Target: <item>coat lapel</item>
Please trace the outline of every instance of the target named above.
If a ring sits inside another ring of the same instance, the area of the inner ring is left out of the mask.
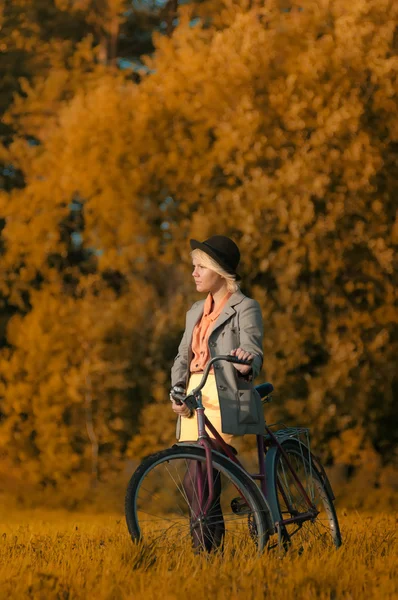
[[[234,306],[240,303],[245,297],[243,293],[239,290],[232,294],[215,323],[210,335],[212,335],[215,330],[223,324],[236,313]],[[205,301],[200,301],[192,307],[188,314],[186,329],[187,339],[189,348],[191,347],[193,330],[196,324],[203,314],[204,306]]]
[[[212,330],[211,336],[215,330],[226,322],[230,318],[236,313],[234,306],[238,304],[242,301],[245,296],[240,290],[236,291],[229,299],[224,308],[215,322],[214,326]]]
[[[225,323],[229,318],[233,316],[236,312],[234,308],[230,306],[228,307],[226,306],[221,313],[216,321],[215,320],[214,326],[211,332],[211,334],[219,327]]]

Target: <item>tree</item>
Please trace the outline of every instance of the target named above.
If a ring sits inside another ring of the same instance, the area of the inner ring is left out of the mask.
[[[277,2],[250,9],[229,4],[212,28],[190,30],[188,19],[177,29],[171,42],[158,38],[155,59],[148,64],[154,72],[141,91],[150,99],[156,88],[157,99],[156,119],[163,144],[156,156],[154,170],[171,199],[165,216],[170,226],[170,255],[186,262],[185,238],[203,238],[221,228],[235,237],[243,250],[244,284],[261,303],[266,324],[265,371],[284,399],[282,410],[273,411],[300,423],[313,425],[316,445],[334,454],[334,461],[355,462],[369,446],[390,461],[395,435],[390,427],[396,396],[397,339],[396,274],[397,215],[395,197],[397,112],[394,45],[396,10],[390,2],[358,1],[347,7],[343,2],[302,2],[302,11],[281,12]],[[341,443],[349,437],[354,438],[353,451],[343,456]]]
[[[2,194],[0,201],[5,223],[3,230],[2,292],[29,311],[29,301],[57,282],[57,304],[61,307],[65,294],[78,302],[80,286],[93,275],[124,299],[148,285],[150,321],[143,361],[149,395],[140,416],[141,431],[132,441],[128,452],[137,457],[173,440],[173,420],[168,403],[167,385],[169,369],[183,325],[183,312],[195,297],[189,282],[188,237],[204,238],[221,230],[235,238],[242,250],[243,289],[260,301],[266,326],[264,376],[274,383],[281,400],[269,415],[312,427],[315,445],[332,461],[355,465],[372,456],[376,463],[391,461],[395,436],[392,426],[397,384],[396,246],[398,226],[395,197],[396,165],[395,24],[398,9],[386,0],[354,0],[348,8],[342,0],[321,3],[307,0],[288,12],[276,1],[253,5],[227,1],[212,18],[193,23],[191,7],[180,9],[179,24],[171,36],[155,36],[156,53],[146,60],[147,73],[137,85],[120,72],[99,65],[92,77],[88,74],[70,97],[56,97],[54,118],[36,129],[41,145],[31,147],[20,134],[9,148],[10,162],[23,172],[27,187]],[[2,371],[18,352],[10,330],[8,356]],[[72,233],[81,253],[77,265],[71,260]],[[40,102],[39,87],[33,86],[25,102]],[[139,312],[130,332],[139,332],[144,312]],[[79,219],[70,224],[73,204]],[[142,353],[132,363],[142,367]],[[2,427],[10,427],[8,412]],[[99,393],[107,388],[98,384]]]
[[[79,287],[79,298],[66,297],[54,284],[32,294],[32,309],[26,317],[16,316],[9,323],[8,339],[13,348],[3,350],[0,363],[3,423],[0,433],[0,448],[27,480],[44,485],[61,485],[80,474],[90,473],[94,486],[99,477],[103,479],[120,466],[120,458],[127,442],[136,429],[136,416],[146,391],[146,371],[144,363],[137,360],[137,347],[145,355],[148,342],[152,297],[151,290],[141,283],[139,295],[134,286],[120,298],[110,289],[104,286],[100,278],[94,277]]]

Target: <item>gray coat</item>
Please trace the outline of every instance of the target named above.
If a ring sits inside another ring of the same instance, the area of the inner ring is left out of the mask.
[[[261,369],[263,358],[262,346],[263,332],[263,325],[261,312],[258,302],[245,296],[239,289],[229,299],[217,320],[209,338],[209,349],[211,357],[222,354],[229,354],[231,350],[240,347],[254,355],[251,379],[255,379]],[[232,364],[220,361],[214,365],[214,370],[219,397],[223,432],[238,435],[264,433],[264,419],[261,398],[254,388],[252,381],[240,375]],[[193,356],[191,347],[193,330],[196,324],[203,314],[205,299],[195,303],[187,313],[185,330],[171,372],[171,378],[172,386],[179,384],[186,387],[190,376],[189,367]],[[177,423],[177,430],[176,435],[178,440],[180,429],[180,417]]]

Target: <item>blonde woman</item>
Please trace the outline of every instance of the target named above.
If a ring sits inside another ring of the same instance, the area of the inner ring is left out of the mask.
[[[179,442],[197,440],[197,421],[195,412],[191,413],[188,407],[174,403],[173,393],[181,388],[188,393],[199,384],[206,364],[212,357],[222,354],[231,354],[241,359],[252,361],[250,366],[227,363],[216,363],[202,391],[202,400],[207,416],[225,442],[232,446],[235,437],[247,434],[264,433],[264,421],[260,395],[254,390],[253,381],[261,369],[263,358],[262,344],[263,324],[259,304],[242,293],[239,288],[240,277],[236,271],[240,260],[240,253],[236,244],[228,237],[215,235],[202,242],[190,240],[193,268],[193,276],[197,292],[207,294],[205,299],[195,303],[187,313],[185,330],[171,372],[172,388],[170,394],[172,409],[178,417],[176,435]],[[220,545],[223,535],[222,514],[215,531],[211,532],[212,547]],[[184,484],[188,499],[194,502],[193,491],[189,489],[189,481],[193,480],[189,471]],[[203,541],[193,539],[195,546],[203,545]],[[215,510],[220,514],[220,507],[215,506]]]

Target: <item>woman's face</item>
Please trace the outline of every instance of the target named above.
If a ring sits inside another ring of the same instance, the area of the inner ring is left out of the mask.
[[[226,284],[224,278],[214,271],[206,267],[201,264],[200,260],[193,258],[193,271],[192,275],[196,285],[197,292],[214,293]]]

